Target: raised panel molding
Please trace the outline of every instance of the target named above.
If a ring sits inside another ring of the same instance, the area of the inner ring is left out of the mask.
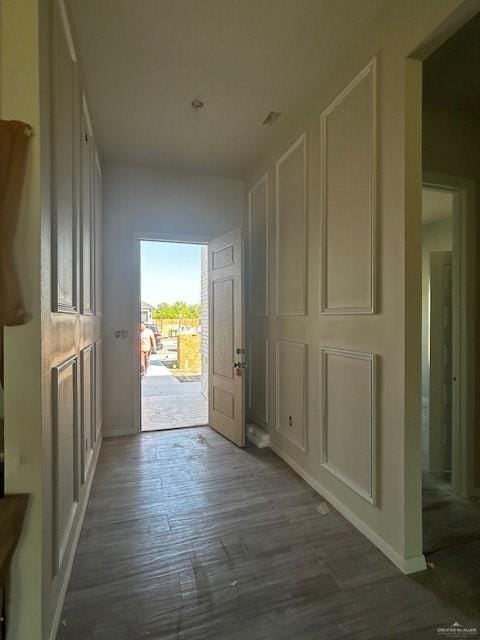
[[[374,354],[328,348],[320,348],[321,393],[322,407],[322,443],[321,462],[322,466],[351,489],[371,503],[376,505],[376,408],[377,404],[376,391],[376,358]]]
[[[269,209],[268,186],[268,174],[265,174],[248,194],[248,253],[249,257],[248,290],[248,311],[250,316],[268,316],[269,310]],[[260,225],[260,230],[264,235],[263,244],[260,248],[260,255],[254,255],[255,241],[255,225]],[[263,209],[263,217],[261,209],[257,215],[254,207],[256,194],[261,190],[260,197]],[[254,286],[259,287],[262,295],[256,296]],[[263,233],[261,228],[263,224]]]
[[[275,262],[275,295],[276,315],[285,316],[302,316],[307,314],[307,166],[306,135],[304,132],[280,158],[276,163],[275,175],[276,179],[276,239]],[[282,167],[291,160],[295,152],[301,160],[300,169],[282,179]],[[282,202],[282,197],[286,198],[286,202]]]
[[[268,337],[263,339],[264,347],[264,352],[263,356],[264,360],[263,366],[261,370],[263,377],[262,385],[263,387],[263,402],[260,408],[255,401],[256,395],[253,388],[258,384],[255,374],[259,369],[254,354],[252,338],[248,342],[248,361],[249,365],[248,374],[248,407],[251,417],[258,420],[266,425],[269,425],[269,399],[270,395],[269,384],[269,348],[270,341]]]
[[[232,364],[234,353],[234,326],[233,322],[234,314],[234,281],[232,277],[229,277],[213,281],[211,296],[212,314],[211,340],[213,348],[212,371],[213,375],[221,377],[231,381],[234,377]],[[229,307],[224,309],[220,302],[224,302]]]
[[[376,59],[372,59],[337,97],[320,116],[321,144],[322,235],[321,240],[322,254],[320,312],[326,314],[375,314],[376,276],[376,215],[377,199],[376,190],[377,154]],[[333,126],[331,120],[336,121],[336,131]],[[362,252],[362,242],[366,248]],[[359,121],[363,115],[364,122]]]
[[[85,96],[83,95],[81,125],[81,152],[80,157],[81,161],[80,220],[81,258],[80,262],[81,268],[81,312],[85,315],[93,315],[95,311],[95,233],[94,204],[93,200],[94,194],[94,160],[95,152],[93,135]]]
[[[103,342],[101,338],[94,344],[95,373],[94,377],[95,391],[95,417],[94,440],[95,444],[98,440],[103,421],[103,415],[102,411],[103,401],[102,389],[103,379]]]
[[[79,499],[80,436],[79,431],[78,408],[78,364],[77,357],[73,356],[62,363],[52,368],[52,457],[53,521],[53,573],[56,574],[62,565],[71,534]]]
[[[234,248],[232,244],[226,246],[213,252],[212,253],[212,270],[221,269],[234,264]]]
[[[277,340],[276,345],[276,352],[275,367],[276,371],[275,384],[275,427],[278,432],[300,450],[305,453],[308,449],[307,422],[308,411],[307,398],[308,379],[307,356],[307,344],[283,340]],[[290,425],[290,416],[293,420]]]
[[[83,484],[86,481],[93,455],[95,436],[95,372],[94,345],[92,344],[83,349],[80,354],[81,372],[81,480]]]
[[[95,236],[94,244],[95,244],[94,260],[95,268],[95,315],[102,316],[103,307],[102,284],[102,175],[100,163],[97,151],[95,151],[94,173],[93,180],[93,187],[94,193],[93,200],[94,214]]]
[[[77,187],[75,165],[75,156],[78,126],[76,110],[76,93],[78,81],[76,65],[76,58],[63,2],[53,4],[52,53],[52,183],[52,225],[51,229],[52,285],[52,308],[53,312],[78,313],[78,204],[75,196]]]
[[[235,415],[235,398],[233,394],[219,387],[213,387],[213,409],[221,414],[230,420],[233,420]]]

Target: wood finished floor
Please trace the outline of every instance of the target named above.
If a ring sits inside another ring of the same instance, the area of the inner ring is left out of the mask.
[[[436,627],[458,622],[480,626],[479,602],[480,544],[465,544],[454,552],[436,554],[434,568],[411,577],[404,576],[370,543],[333,509],[325,516],[315,509],[323,500],[269,449],[238,449],[209,428],[205,427],[108,439],[104,441],[56,640],[290,640],[403,638],[408,640],[438,638]]]

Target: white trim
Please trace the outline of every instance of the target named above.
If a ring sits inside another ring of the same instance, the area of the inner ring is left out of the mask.
[[[249,414],[252,414],[252,373],[252,369],[251,365],[252,361],[252,340],[250,336],[248,340],[247,353],[247,362],[249,366],[247,373],[248,375],[247,401],[247,409]]]
[[[292,444],[298,449],[304,453],[308,453],[308,358],[308,348],[306,343],[279,339],[276,343],[275,376],[275,428],[278,433]],[[286,431],[280,429],[279,417],[280,383],[279,350],[280,344],[287,345],[291,348],[302,351],[303,357],[303,419],[302,442],[295,441]]]
[[[95,421],[95,390],[94,386],[95,382],[95,369],[96,365],[95,358],[95,344],[91,343],[85,347],[80,351],[80,439],[81,447],[80,464],[81,472],[80,477],[82,486],[85,483],[89,470],[92,461],[92,457],[95,446],[94,432],[95,428],[94,419]],[[87,368],[86,362],[87,354],[90,354],[90,364],[88,365],[90,370],[90,399],[91,403],[90,412],[90,446],[89,450],[85,451],[85,438],[86,434],[85,429],[85,397],[86,393],[85,376]]]
[[[65,4],[64,0],[58,0],[58,4],[61,16],[67,42],[70,55],[73,62],[77,62],[77,58],[73,39],[71,29]]]
[[[248,263],[249,267],[248,282],[248,315],[251,317],[268,317],[269,313],[269,293],[270,289],[269,284],[269,195],[268,190],[269,186],[268,177],[268,173],[265,174],[248,193]],[[253,274],[252,263],[252,215],[251,206],[252,194],[263,184],[265,184],[265,275],[265,304],[264,313],[252,313],[252,278]]]
[[[87,132],[90,137],[93,137],[93,130],[87,101],[86,96],[84,92],[82,92],[82,100],[85,117],[87,128]]]
[[[376,389],[376,356],[371,353],[349,351],[325,347],[320,347],[321,394],[322,402],[322,423],[321,427],[322,437],[321,466],[347,486],[353,491],[372,504],[376,504],[377,483],[376,464],[376,441],[377,437],[376,420],[376,408],[377,404]],[[327,358],[329,354],[334,356],[367,361],[370,365],[370,421],[369,444],[369,485],[367,490],[354,482],[345,474],[328,463],[328,392],[327,388],[328,376]]]
[[[275,236],[276,240],[275,245],[275,311],[277,316],[306,316],[308,305],[308,292],[307,279],[308,271],[307,266],[308,262],[308,217],[307,194],[307,136],[305,131],[287,150],[275,163],[275,187],[276,201]],[[304,255],[302,261],[303,272],[301,278],[304,291],[304,307],[281,312],[279,304],[279,284],[280,248],[279,244],[280,240],[279,225],[280,216],[279,205],[279,171],[280,165],[301,145],[303,145],[303,204],[304,226]]]
[[[98,444],[90,468],[90,476],[85,486],[83,498],[80,508],[77,525],[73,537],[71,547],[57,601],[48,637],[49,640],[55,640],[58,630],[61,615],[74,561],[83,523],[89,500],[90,493],[102,444],[102,435],[100,432],[98,440]]]
[[[77,355],[73,355],[58,365],[52,367],[52,477],[53,483],[52,490],[53,558],[52,572],[55,577],[63,565],[65,551],[68,547],[80,499],[80,486],[79,477],[81,464],[79,460],[80,450],[79,397],[78,388],[79,364]],[[60,377],[62,373],[71,368],[72,382],[72,391],[73,449],[72,456],[73,466],[72,470],[73,478],[73,500],[64,531],[60,531],[59,514],[59,485],[60,481],[58,463],[60,453],[59,448],[59,399]]]
[[[270,381],[269,364],[269,349],[270,339],[266,336],[263,341],[264,343],[265,355],[265,369],[264,388],[265,392],[264,403],[264,412],[263,416],[258,414],[253,406],[252,400],[253,400],[252,388],[253,384],[251,363],[252,363],[253,342],[251,337],[248,342],[248,357],[247,362],[249,366],[248,371],[248,414],[251,419],[261,427],[267,430],[269,422],[269,404],[270,392],[269,385]]]
[[[348,508],[316,479],[301,468],[301,466],[285,453],[274,443],[270,440],[270,448],[281,458],[318,493],[323,497],[342,515],[357,529],[367,538],[394,564],[405,574],[410,574],[426,569],[426,562],[423,554],[413,557],[405,558],[362,520]]]
[[[454,194],[453,239],[453,351],[452,376],[457,379],[452,386],[452,484],[455,491],[466,497],[475,495],[474,478],[474,411],[473,400],[475,396],[474,357],[476,350],[475,324],[476,320],[476,251],[475,240],[475,185],[473,181],[465,178],[432,172],[423,172],[422,187],[441,189]]]
[[[132,370],[135,376],[137,383],[133,386],[134,421],[133,429],[112,429],[105,433],[105,437],[128,435],[142,432],[141,417],[142,413],[141,392],[140,362],[137,351],[137,343],[135,339],[139,320],[139,312],[141,304],[141,241],[147,241],[207,245],[211,237],[204,235],[172,234],[167,234],[152,232],[143,232],[138,230],[134,230],[131,237],[134,244],[134,265],[137,272],[136,285],[132,293],[133,298],[131,324],[129,328],[132,337],[131,342],[131,346]]]
[[[377,70],[376,57],[372,59],[354,78],[322,113],[320,117],[320,145],[321,181],[321,261],[320,270],[321,276],[320,313],[326,315],[361,315],[376,314],[376,258],[377,178]],[[370,250],[370,305],[363,307],[328,307],[327,290],[328,263],[327,258],[327,228],[328,222],[327,199],[327,118],[360,82],[364,79],[371,74],[371,111],[370,115],[371,131],[371,157],[370,161],[371,175]]]
[[[264,411],[265,425],[267,426],[269,423],[269,412],[270,390],[269,386],[270,384],[270,373],[269,362],[270,340],[268,336],[265,339],[265,404]]]

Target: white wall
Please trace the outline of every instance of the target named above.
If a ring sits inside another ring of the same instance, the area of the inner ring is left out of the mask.
[[[138,429],[138,379],[135,368],[134,353],[137,328],[140,269],[138,251],[138,237],[206,241],[242,224],[244,186],[242,181],[215,177],[155,171],[146,167],[107,163],[104,169],[104,214],[103,237],[104,259],[103,265],[104,311],[104,434],[132,433]],[[124,339],[114,338],[117,329],[128,329],[128,337]]]
[[[256,253],[248,263],[261,264],[258,251],[268,252],[268,269],[263,279],[251,273],[249,299],[259,301],[267,294],[268,310],[250,309],[249,338],[255,354],[262,349],[268,364],[257,361],[250,369],[253,387],[264,389],[252,415],[269,429],[272,447],[406,572],[423,568],[421,524],[420,314],[421,294],[421,82],[420,65],[406,59],[461,2],[391,2],[347,54],[333,65],[330,79],[323,84],[302,113],[279,128],[275,143],[251,166],[246,189],[256,209],[250,248]],[[302,170],[300,156],[286,173],[283,161],[277,189],[277,163],[302,135],[306,134],[306,206],[301,191]],[[376,56],[377,114],[368,100],[372,86],[358,74]],[[290,215],[302,229],[305,205],[307,232],[304,240],[295,232],[295,249],[282,234]],[[335,140],[333,147],[321,147],[320,115],[338,98],[340,102],[329,113],[327,141]],[[262,239],[263,197],[253,188],[267,174],[267,235]],[[373,230],[374,259],[368,235],[370,213],[376,209],[371,197],[372,177],[377,201],[377,228]],[[296,396],[291,398],[293,425],[284,424],[284,400],[294,387]],[[295,271],[297,282],[277,281],[277,268],[286,275]],[[359,80],[358,89],[345,96],[341,93],[353,79]],[[356,310],[338,314],[334,308],[339,302]],[[371,293],[377,294],[374,313],[368,313]],[[322,225],[327,209],[330,221],[326,236]],[[296,369],[295,385],[284,370]],[[368,277],[373,265],[374,284],[371,292]],[[376,451],[369,448],[370,433],[376,443]],[[368,471],[372,473],[374,496],[369,486]],[[278,367],[278,357],[292,364]],[[307,268],[303,276],[300,264],[306,259]],[[279,305],[276,295],[279,290],[284,297]],[[376,362],[376,379],[369,377]],[[322,253],[322,238],[329,253]],[[306,302],[298,293],[306,290]],[[322,289],[326,281],[333,290]],[[283,226],[278,231],[278,214]],[[278,192],[281,200],[277,215]]]

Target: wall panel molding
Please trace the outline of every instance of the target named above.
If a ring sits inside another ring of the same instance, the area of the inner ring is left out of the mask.
[[[376,505],[376,408],[377,404],[376,391],[376,356],[373,354],[322,347],[320,351],[320,366],[322,413],[322,442],[321,465],[351,489],[371,503]]]
[[[307,345],[303,343],[284,340],[277,340],[276,345],[275,374],[275,427],[278,432],[302,452],[308,452],[308,405],[307,400],[308,378],[307,355]]]
[[[269,359],[270,339],[267,337],[262,340],[264,347],[264,352],[263,357],[264,361],[263,365],[264,369],[260,369],[263,377],[262,385],[263,387],[263,402],[260,408],[255,402],[255,398],[254,387],[257,383],[257,379],[254,373],[259,370],[254,359],[253,342],[251,338],[248,343],[248,362],[249,366],[248,373],[248,408],[251,418],[260,422],[260,426],[269,424],[269,405],[270,391],[269,386],[270,382],[269,367]]]
[[[307,133],[303,133],[277,161],[275,166],[276,190],[276,238],[275,261],[275,301],[276,315],[285,316],[303,316],[307,314],[307,177]],[[292,165],[294,156],[300,159],[300,166],[295,168],[290,167],[290,174],[285,175],[282,183],[282,172],[287,170],[283,168],[288,163]]]
[[[321,138],[320,142],[321,158],[322,227],[321,244],[322,249],[320,311],[325,314],[375,314],[376,281],[375,272],[376,268],[377,142],[376,75],[376,59],[372,59],[325,110],[320,117]]]
[[[98,442],[103,421],[103,406],[102,408],[103,396],[103,340],[101,338],[95,342],[94,349],[94,360],[95,364],[94,381],[95,392],[94,395],[95,400],[94,405],[95,409],[94,432],[94,443]]]
[[[75,167],[78,126],[76,107],[76,98],[78,87],[78,73],[75,61],[76,59],[63,3],[53,4],[51,73],[52,81],[52,206],[51,249],[52,267],[51,271],[52,287],[52,308],[53,312],[78,313],[78,203],[75,196],[77,187]]]
[[[268,182],[268,173],[266,173],[248,193],[248,258],[249,262],[248,283],[248,312],[250,316],[268,316],[269,312],[269,209]],[[260,252],[260,256],[254,256],[255,238],[255,226],[260,224],[260,233],[262,233],[261,227],[262,223],[264,236],[263,248],[263,260]],[[260,190],[264,191],[260,196],[263,202],[263,221],[256,216],[253,206],[256,192]],[[254,290],[255,285],[263,288],[263,300],[255,300]],[[258,272],[264,270],[260,277],[260,283]]]
[[[85,483],[89,471],[90,465],[93,455],[95,436],[95,374],[95,360],[94,345],[92,344],[84,348],[80,354],[81,376],[81,483]]]
[[[62,566],[70,538],[79,502],[80,441],[78,411],[78,364],[77,355],[69,358],[62,363],[52,368],[52,440],[53,538],[53,573],[56,574]]]
[[[94,171],[95,149],[94,140],[85,95],[83,95],[81,117],[81,146],[80,163],[81,167],[80,212],[80,237],[81,257],[80,261],[81,271],[81,313],[85,315],[93,315],[95,311],[95,231],[96,233],[94,198]]]

